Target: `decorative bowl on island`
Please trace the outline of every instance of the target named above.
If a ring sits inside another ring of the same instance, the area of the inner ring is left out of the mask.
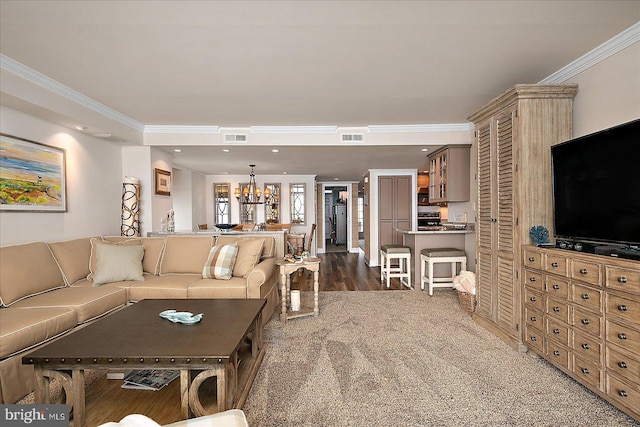
[[[215,228],[216,227],[223,230],[228,230],[238,225],[236,224],[215,224]]]

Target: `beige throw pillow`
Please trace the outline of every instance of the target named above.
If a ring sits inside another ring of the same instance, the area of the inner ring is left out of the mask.
[[[233,277],[245,277],[254,266],[257,265],[260,259],[264,243],[264,238],[246,238],[238,240],[238,252],[233,270]]]
[[[96,246],[96,268],[93,278],[93,285],[98,286],[102,284],[123,281],[144,281],[142,265],[142,261],[144,254],[144,247],[141,245],[125,246],[119,245],[104,245],[100,244]]]
[[[99,245],[117,245],[122,246],[137,245],[141,245],[141,239],[135,238],[129,238],[123,237],[118,240],[108,241],[103,240],[100,238],[90,238],[91,250],[89,262],[89,274],[86,278],[91,280],[93,279],[96,267],[96,247]]]
[[[214,245],[210,251],[209,256],[203,270],[203,278],[208,279],[220,279],[227,280],[231,279],[238,251],[238,245],[234,243],[226,245]]]

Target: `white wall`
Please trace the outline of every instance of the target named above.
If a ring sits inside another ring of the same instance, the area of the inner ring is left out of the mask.
[[[168,211],[173,208],[173,194],[175,194],[175,190],[171,188],[171,196],[157,195],[155,193],[155,186],[151,190],[152,197],[151,210],[152,219],[151,222],[153,231],[157,231],[160,230],[161,224],[161,219],[166,216]],[[172,172],[172,156],[168,153],[151,147],[150,155],[151,159],[151,170],[153,174],[154,184],[155,185],[155,169],[159,169]],[[173,181],[171,185],[173,186]]]
[[[207,194],[206,175],[200,174],[202,173],[193,172],[191,177],[192,181],[192,225],[197,228],[197,224],[207,224]]]
[[[98,235],[120,235],[122,178],[121,147],[86,134],[74,131],[2,106],[0,110],[0,129],[3,133],[66,149],[67,213],[0,212],[0,246],[36,241],[56,241]]]
[[[194,229],[192,213],[192,200],[194,196],[192,186],[192,172],[188,170],[177,169],[173,169],[172,178],[172,194],[175,224],[176,230],[190,231]]]
[[[573,137],[579,137],[603,129],[636,119],[640,118],[640,42],[636,42],[623,50],[566,81],[566,83],[577,83],[579,87],[578,92],[574,100],[574,116]]]

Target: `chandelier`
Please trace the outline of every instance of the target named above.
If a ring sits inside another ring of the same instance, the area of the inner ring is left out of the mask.
[[[240,186],[235,188],[234,195],[240,204],[251,205],[269,203],[271,198],[271,192],[269,188],[265,188],[264,195],[264,201],[261,201],[262,193],[261,189],[256,185],[254,171],[255,165],[248,165],[251,167],[250,180],[247,186],[244,186],[241,190]]]

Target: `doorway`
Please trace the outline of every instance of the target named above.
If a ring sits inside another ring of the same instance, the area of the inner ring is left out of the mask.
[[[349,194],[346,186],[324,186],[324,230],[325,252],[348,252],[348,230],[349,225],[348,208]]]

